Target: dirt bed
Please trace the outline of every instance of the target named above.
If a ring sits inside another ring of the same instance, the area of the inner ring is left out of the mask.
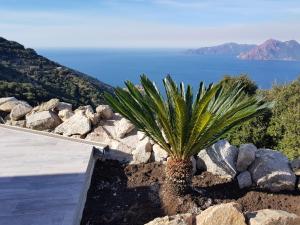
[[[116,161],[109,160],[107,161],[98,161],[96,164],[87,198],[82,220],[80,225],[139,225],[144,224],[157,217],[166,215],[165,210],[162,206],[159,195],[160,187],[164,180],[164,165],[157,163],[153,163],[134,165],[123,165]],[[244,211],[253,211],[266,208],[283,210],[300,215],[300,192],[272,193],[250,189],[246,190],[240,190],[236,182],[229,182],[217,176],[211,174],[207,172],[203,172],[194,176],[193,180],[194,192],[183,199],[187,203],[192,202],[197,204],[202,210],[214,204],[236,201],[241,204]],[[177,207],[177,212],[184,211],[185,209]]]

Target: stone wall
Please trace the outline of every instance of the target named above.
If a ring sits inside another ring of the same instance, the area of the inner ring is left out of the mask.
[[[168,154],[143,133],[139,131],[127,120],[118,114],[113,112],[109,106],[105,105],[99,105],[95,110],[90,106],[84,106],[74,109],[71,104],[59,101],[58,99],[53,99],[34,107],[25,102],[12,97],[0,98],[0,122],[10,125],[51,132],[66,136],[98,142],[109,146],[110,149],[123,153],[120,160],[132,163],[144,163],[153,161],[164,162],[167,160]],[[198,155],[191,158],[194,168],[194,172],[206,170],[214,174],[230,179],[237,179],[240,188],[244,188],[255,187],[275,192],[285,190],[293,190],[297,187],[300,188],[299,180],[300,172],[300,158],[290,162],[281,152],[268,149],[258,149],[252,144],[244,144],[239,147],[233,146],[225,140],[221,140],[208,148],[200,151]]]

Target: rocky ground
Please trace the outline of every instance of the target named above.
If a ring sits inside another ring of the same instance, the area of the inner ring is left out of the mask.
[[[160,187],[164,179],[164,164],[160,163],[150,163],[133,165],[121,164],[117,161],[106,160],[97,162],[90,187],[81,225],[96,225],[100,224],[127,225],[142,225],[158,217],[166,216],[165,210],[160,201],[159,193]],[[178,213],[191,213],[200,214],[200,210],[210,209],[214,205],[233,202],[237,203],[240,220],[235,216],[235,223],[227,223],[227,225],[241,225],[245,224],[244,219],[243,214],[251,216],[250,212],[266,209],[281,210],[296,214],[300,216],[300,193],[297,191],[293,191],[274,193],[248,188],[240,190],[237,181],[229,181],[225,179],[207,172],[204,172],[196,174],[193,178],[193,184],[195,191],[184,198],[182,203],[175,202],[172,204],[177,204]],[[168,217],[150,224],[193,224],[193,222],[179,223]],[[191,208],[188,209],[184,206],[196,204],[199,209]],[[299,223],[286,223],[296,225]],[[226,224],[218,222],[219,225]],[[205,205],[202,204],[205,199]],[[248,223],[251,225],[257,223]],[[210,223],[202,223],[205,225]]]

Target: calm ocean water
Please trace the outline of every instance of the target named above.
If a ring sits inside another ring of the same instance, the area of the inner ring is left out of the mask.
[[[256,81],[259,87],[263,88],[267,88],[271,87],[273,83],[278,83],[287,82],[297,78],[300,74],[300,62],[272,61],[244,61],[231,57],[204,56],[187,54],[184,50],[151,50],[99,49],[94,50],[88,49],[41,49],[37,52],[59,63],[90,75],[95,77],[102,81],[114,86],[123,86],[124,80],[130,80],[138,84],[139,74],[146,74],[157,83],[161,83],[166,74],[170,74],[174,77],[176,81],[183,81],[191,84],[196,87],[201,79],[207,83],[217,81],[225,75],[231,75],[248,74],[252,79]]]

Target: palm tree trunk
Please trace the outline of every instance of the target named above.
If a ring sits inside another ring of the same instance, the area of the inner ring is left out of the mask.
[[[166,169],[166,174],[165,191],[170,193],[174,195],[181,196],[187,193],[191,190],[192,178],[192,169],[193,171],[192,163],[189,159],[187,160],[169,158],[167,162]]]

